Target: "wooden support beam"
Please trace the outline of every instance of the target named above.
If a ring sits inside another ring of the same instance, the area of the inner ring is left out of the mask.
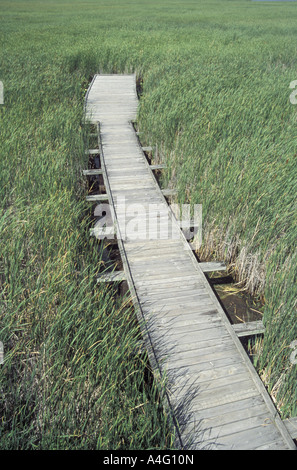
[[[89,150],[85,150],[85,155],[89,155],[100,154],[100,150],[98,149],[87,149]]]
[[[294,418],[290,418],[283,420],[283,422],[285,425],[292,438],[293,439],[297,439],[297,417],[292,417]]]
[[[221,262],[200,262],[199,265],[201,268],[203,272],[223,271],[227,270],[226,269],[226,267],[225,263]]]
[[[104,282],[119,282],[124,281],[126,280],[126,276],[124,271],[112,271],[114,272],[106,273],[105,273],[101,275],[97,278],[97,283]]]
[[[145,152],[150,152],[154,149],[150,146],[146,146],[148,147],[142,147],[142,150]]]
[[[108,195],[106,194],[100,194],[96,195],[90,195],[86,196],[86,200],[90,202],[95,202],[99,201],[100,202],[104,201],[108,201]]]
[[[103,227],[98,227],[94,226],[96,227],[90,229],[90,236],[94,236],[99,239],[110,238],[110,239],[114,239],[115,237],[115,227],[111,226]]]
[[[177,194],[177,191],[174,189],[162,189],[162,192],[165,197],[172,196]]]
[[[198,228],[202,226],[198,223],[190,220],[191,221],[185,220],[178,220],[178,223],[181,229],[183,229]],[[217,265],[217,262],[216,263]]]
[[[167,168],[167,165],[163,164],[152,164],[154,165],[150,165],[151,170],[155,170]]]
[[[83,170],[82,173],[84,176],[100,175],[103,174],[103,170],[101,169],[87,169],[89,170]]]
[[[256,321],[248,322],[244,323],[234,324],[232,326],[234,330],[238,337],[244,337],[252,335],[261,334],[265,333],[265,329],[262,320],[258,320]]]

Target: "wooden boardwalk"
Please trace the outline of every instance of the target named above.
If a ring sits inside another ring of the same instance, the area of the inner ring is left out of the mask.
[[[295,445],[287,428],[280,418],[266,390],[251,364],[243,347],[207,280],[188,243],[170,209],[147,161],[131,122],[136,119],[138,101],[134,75],[95,75],[87,94],[85,110],[87,121],[95,124],[100,123],[100,156],[108,199],[114,210],[114,220],[126,277],[140,321],[144,320],[143,333],[152,366],[156,373],[167,376],[167,400],[175,421],[179,449],[295,449]],[[131,225],[136,214],[142,213],[142,222],[135,231]],[[154,208],[160,226],[150,227],[149,220],[154,216]]]

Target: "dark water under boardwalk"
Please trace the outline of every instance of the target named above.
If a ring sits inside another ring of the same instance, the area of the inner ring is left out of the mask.
[[[213,272],[206,275],[207,278],[222,306],[231,324],[245,323],[262,320],[264,309],[264,305],[259,298],[252,297],[241,285],[241,287],[237,284],[232,275],[227,273],[225,274],[218,272]]]
[[[224,284],[220,285],[215,285],[213,286],[217,295],[218,295],[221,302],[232,323],[234,324],[242,322],[249,322],[263,319],[262,318],[262,314],[263,306],[256,300],[251,296],[242,290],[231,284]]]

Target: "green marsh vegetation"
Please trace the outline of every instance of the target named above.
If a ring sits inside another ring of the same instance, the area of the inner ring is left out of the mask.
[[[282,416],[286,417],[297,414],[297,367],[289,361],[291,342],[297,338],[296,309],[296,178],[297,108],[289,102],[290,82],[297,79],[296,8],[295,4],[223,0],[189,2],[142,0],[36,1],[1,1],[1,60],[0,79],[4,84],[5,105],[0,107],[1,157],[0,161],[1,287],[1,338],[5,351],[5,361],[1,369],[1,448],[70,448],[170,448],[173,444],[166,413],[161,410],[157,387],[145,382],[147,359],[139,346],[140,332],[128,299],[115,296],[113,291],[94,284],[101,261],[98,245],[87,235],[90,209],[85,201],[86,185],[80,170],[86,167],[82,122],[83,100],[89,81],[94,73],[136,73],[143,83],[138,123],[147,144],[158,144],[160,156],[169,164],[163,183],[177,186],[180,202],[202,203],[204,227],[200,256],[206,259],[226,259],[242,286],[265,302],[263,319],[267,333],[253,344],[255,366],[271,393]]]

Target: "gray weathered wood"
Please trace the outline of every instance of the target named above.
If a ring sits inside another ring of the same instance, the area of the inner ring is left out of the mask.
[[[177,190],[175,189],[163,189],[162,192],[164,196],[169,197],[167,196],[172,196],[177,195]]]
[[[103,174],[103,171],[100,169],[90,169],[86,170],[83,170],[82,173],[84,176],[101,175]]]
[[[126,280],[126,276],[124,271],[115,271],[108,273],[104,273],[97,278],[97,282],[99,283],[104,282],[102,283],[113,282],[119,282],[124,281]]]
[[[167,166],[166,164],[151,164],[150,167],[151,171],[152,170],[164,169],[168,167]]]
[[[172,416],[177,432],[176,447],[192,449],[205,447],[232,449],[296,449],[295,445],[286,426],[280,418],[269,395],[247,356],[238,336],[260,330],[251,324],[247,328],[231,326],[203,271],[223,270],[223,265],[198,263],[176,219],[168,207],[165,197],[173,195],[175,190],[161,190],[146,159],[131,122],[137,115],[137,98],[134,75],[96,75],[88,91],[85,108],[87,121],[98,124],[100,139],[99,149],[102,167],[105,177],[106,196],[113,208],[118,243],[129,288],[142,331],[150,362],[158,381],[162,384],[164,373],[168,378],[166,400],[168,412]],[[133,211],[129,211],[134,203],[142,206],[138,238],[126,233],[128,224],[133,222]],[[159,217],[160,224],[147,231],[145,224],[152,205],[151,217]],[[118,202],[118,198],[125,198],[125,208]],[[98,200],[93,194],[91,200]]]
[[[107,194],[98,194],[96,195],[90,195],[86,196],[86,200],[91,202],[95,201],[93,202],[99,201],[97,202],[108,201],[108,199],[109,199]]]
[[[244,337],[253,335],[262,334],[265,332],[265,328],[261,319],[257,321],[255,321],[244,323],[234,324],[232,325],[234,330],[238,337]]]
[[[111,226],[107,226],[109,227],[95,227],[90,229],[90,236],[94,236],[99,239],[103,239],[106,238],[111,239],[115,238],[115,227]]]
[[[85,151],[86,156],[87,155],[92,155],[101,153],[99,151],[99,149],[89,149]]]
[[[201,268],[203,272],[204,272],[225,271],[227,269],[225,263],[223,262],[200,262],[199,265]]]

